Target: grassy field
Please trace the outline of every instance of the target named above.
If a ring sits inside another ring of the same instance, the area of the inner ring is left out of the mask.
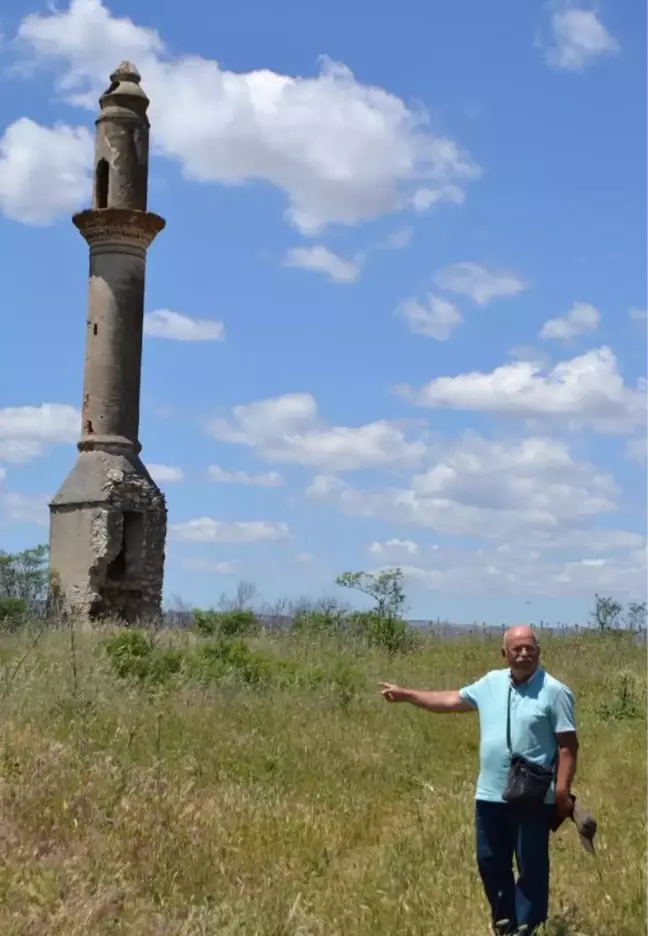
[[[224,663],[178,675],[160,689],[117,677],[103,646],[107,634],[72,634],[60,631],[35,639],[30,633],[0,639],[3,728],[0,755],[0,933],[12,936],[31,934],[171,936],[209,934],[324,936],[371,934],[487,936],[487,913],[473,861],[472,797],[478,750],[477,719],[472,715],[434,716],[406,706],[387,706],[376,689],[379,678],[436,688],[458,687],[500,663],[497,641],[479,634],[453,641],[429,639],[415,654],[399,655],[302,637],[258,638],[253,644],[285,662],[277,672],[267,664],[257,685],[247,669]],[[582,851],[571,823],[553,838],[552,934],[635,936],[646,932],[646,650],[619,637],[585,634],[546,643],[545,666],[575,689],[582,741],[577,793],[599,818],[598,860]],[[194,651],[201,641],[187,634],[158,634],[156,644]]]

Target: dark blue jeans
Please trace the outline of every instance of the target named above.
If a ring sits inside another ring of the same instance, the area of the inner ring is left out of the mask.
[[[550,827],[554,813],[554,806],[548,806],[531,811],[501,803],[476,801],[476,839],[478,868],[491,909],[493,927],[498,921],[509,920],[508,927],[501,932],[517,933],[518,929],[529,936],[547,919],[549,891],[549,843]],[[514,880],[513,861],[515,855],[519,877]]]

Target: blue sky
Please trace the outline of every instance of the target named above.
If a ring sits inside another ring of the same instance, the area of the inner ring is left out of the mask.
[[[195,0],[173,5],[76,0],[57,9],[9,0],[1,14],[0,211],[4,323],[0,377],[0,547],[12,551],[47,539],[47,504],[73,463],[79,426],[88,251],[69,217],[90,201],[93,119],[110,71],[124,58],[136,62],[150,98],[153,148],[148,206],[168,220],[148,258],[141,433],[144,458],[166,493],[170,509],[165,594],[206,606],[243,579],[255,582],[262,598],[332,594],[338,572],[398,565],[406,571],[410,614],[461,621],[584,620],[595,592],[642,600],[646,575],[646,185],[645,10],[631,4],[412,2],[393,6],[241,2],[227,9]]]

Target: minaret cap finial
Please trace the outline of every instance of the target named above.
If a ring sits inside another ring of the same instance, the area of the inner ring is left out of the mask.
[[[110,76],[111,82],[127,81],[139,84],[141,80],[141,76],[138,70],[134,64],[124,60]]]
[[[103,112],[112,107],[118,102],[117,106],[133,107],[139,113],[145,112],[150,101],[140,85],[141,77],[139,72],[135,65],[128,61],[123,61],[110,76],[110,85],[100,98],[100,105]]]

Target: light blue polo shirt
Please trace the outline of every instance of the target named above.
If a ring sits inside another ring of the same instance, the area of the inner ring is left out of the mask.
[[[513,686],[511,696],[511,743],[513,751],[540,765],[550,767],[557,751],[556,733],[576,731],[573,696],[569,688],[539,667],[530,679],[518,686],[511,681],[509,668],[491,671],[474,683],[459,690],[461,697],[478,710],[480,723],[480,767],[475,796],[480,801],[502,802],[510,760],[506,740],[506,729],[509,686]],[[552,804],[555,799],[553,783],[545,801]]]

